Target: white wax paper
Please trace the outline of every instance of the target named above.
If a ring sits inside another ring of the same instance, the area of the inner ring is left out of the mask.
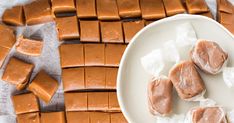
[[[223,78],[226,85],[230,88],[234,86],[234,67],[226,67],[224,68],[223,69]]]

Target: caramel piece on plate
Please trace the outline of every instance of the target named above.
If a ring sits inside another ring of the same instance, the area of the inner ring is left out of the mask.
[[[116,0],[96,0],[97,11],[98,19],[101,20],[119,20],[120,18],[118,13],[118,9]]]
[[[108,103],[109,101],[109,106],[108,110],[112,112],[120,112],[121,111],[120,108],[117,97],[117,93],[115,92],[109,92],[109,99]]]
[[[46,113],[41,113],[41,123],[54,123],[52,122],[59,123],[66,123],[65,118],[65,116],[64,112],[50,112]]]
[[[41,123],[40,120],[40,116],[38,112],[33,113],[21,114],[17,115],[17,123]]]
[[[91,92],[89,93],[88,94],[88,110],[97,111],[107,111],[108,109],[108,92]]]
[[[39,107],[37,97],[32,93],[26,93],[28,94],[23,94],[12,96],[12,100],[14,107],[16,115],[17,114],[22,114],[26,113],[35,112],[39,111]]]
[[[15,6],[15,7],[5,10],[3,15],[2,17],[2,21],[7,24],[17,26],[23,26],[24,24],[24,18],[23,14],[24,15],[23,11],[23,7],[21,6]]]
[[[32,82],[31,84],[30,82],[28,89],[31,91],[37,96],[44,101],[44,102],[49,103],[51,99],[57,90],[58,88],[58,82],[53,78],[49,76],[46,72],[42,70],[42,71],[39,72]]]
[[[217,0],[217,7],[218,9],[217,10],[221,12],[230,13],[230,14],[233,13],[233,5],[227,0]]]
[[[129,22],[123,22],[123,26],[125,41],[125,43],[129,43],[136,33],[142,29],[143,27],[144,29],[144,21],[131,21]]]
[[[118,7],[119,11],[119,14],[121,18],[126,18],[137,17],[141,17],[141,12],[139,4],[139,0],[117,0]]]
[[[105,79],[105,68],[103,67],[86,67],[85,70],[85,79],[86,89],[105,89],[106,84]]]
[[[105,51],[105,45],[103,44],[86,44],[84,45],[85,57],[85,66],[104,66],[105,60],[105,54],[104,49]]]
[[[117,76],[118,68],[106,68],[105,72],[106,70],[106,89],[116,89],[116,87],[117,81],[116,83],[117,79]]]
[[[168,16],[171,16],[176,14],[185,13],[186,10],[185,9],[182,4],[181,0],[172,0],[174,1],[168,0],[163,0],[166,12],[167,17]]]
[[[67,40],[78,39],[80,37],[79,32],[78,21],[76,16],[72,16],[70,17],[64,17],[56,18],[56,23],[57,27],[58,35],[59,40]]]
[[[71,91],[75,91],[85,89],[85,83],[84,72],[84,68],[69,68],[67,69],[62,69],[62,76],[63,86],[64,92]]]
[[[97,112],[90,112],[90,123],[110,123],[110,114],[109,113]]]
[[[124,52],[126,48],[126,45],[118,44],[106,44],[105,53],[105,65],[108,66],[119,66],[120,61]]]
[[[99,21],[82,21],[81,19],[80,24],[80,42],[100,42],[100,34]]]
[[[122,113],[111,113],[110,115],[111,119],[111,123],[128,123],[126,119],[125,118]]]
[[[75,12],[76,10],[74,0],[51,0],[52,5],[52,9],[53,13],[56,13],[54,14],[58,13],[62,13]]]
[[[84,49],[83,44],[63,44],[59,46],[60,54],[60,59],[61,67],[64,68],[71,67],[84,66]]]
[[[33,64],[27,63],[21,60],[14,57],[12,57],[9,61],[3,74],[2,79],[2,80],[10,83],[16,85],[18,90],[20,90],[24,89],[29,80],[29,79],[32,71],[34,67],[34,65]]]
[[[10,50],[8,48],[2,47],[0,45],[0,69],[4,63],[5,60]]]
[[[225,13],[223,12],[219,12],[219,19],[220,23],[225,24],[233,24],[234,22],[234,14]]]
[[[90,122],[89,112],[66,112],[66,115],[67,123],[79,123],[77,122],[82,123],[90,123],[89,120]]]
[[[2,24],[0,24],[0,33],[1,37],[0,42],[0,46],[11,49],[15,43],[16,42],[16,38],[14,32],[14,30],[7,26]]]
[[[102,42],[109,43],[124,43],[123,35],[122,26],[121,22],[102,22],[100,23],[101,25],[101,32]]]
[[[31,25],[43,23],[53,21],[53,18],[51,10],[49,1],[47,0],[37,0],[23,6],[24,10],[26,22],[27,25]]]
[[[141,9],[142,13],[142,18],[147,20],[156,19],[160,19],[166,17],[165,9],[164,8],[163,1],[161,0],[140,0]]]
[[[76,93],[64,93],[65,107],[67,112],[68,111],[83,111],[87,110],[88,104],[88,97],[86,92],[78,92],[80,93],[74,92]]]
[[[97,17],[96,8],[95,0],[76,0],[77,14],[78,18],[95,18]]]
[[[206,0],[186,0],[186,4],[188,12],[188,13],[192,14],[201,13],[208,12],[209,10],[209,9],[205,1]]]
[[[205,16],[210,18],[213,19],[213,16],[211,12],[208,12],[204,13],[200,13],[199,15]]]

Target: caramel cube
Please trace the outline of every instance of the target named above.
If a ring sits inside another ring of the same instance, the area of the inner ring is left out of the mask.
[[[0,45],[0,69],[4,63],[5,60],[10,50],[8,48],[2,47]]]
[[[54,14],[58,13],[62,13],[75,12],[76,10],[74,0],[51,0],[52,5],[52,9],[53,13],[56,13]]]
[[[90,123],[89,120],[89,112],[67,112],[66,115],[67,123],[75,123],[79,122],[80,123]]]
[[[97,111],[107,111],[108,109],[108,92],[91,92],[89,93],[88,94],[88,110]]]
[[[105,50],[105,65],[108,66],[119,66],[120,61],[125,50],[126,49],[126,45],[118,44],[107,44]]]
[[[9,27],[2,24],[0,24],[0,35],[2,35],[1,39],[0,40],[0,46],[11,49],[15,43],[16,42],[16,38],[14,32],[14,30]]]
[[[111,113],[110,118],[111,116],[111,123],[128,123],[126,119],[125,118],[122,113]]]
[[[76,0],[77,14],[78,18],[95,18],[97,17],[96,8],[95,0]]]
[[[118,13],[118,9],[117,4],[115,0],[96,0],[97,11],[98,19],[101,20],[119,20],[120,18]]]
[[[227,0],[217,0],[217,6],[218,10],[217,8],[218,11],[232,14],[233,12],[233,5]]]
[[[129,43],[136,33],[142,29],[143,27],[144,29],[144,21],[133,21],[131,22],[123,22],[123,27],[125,39],[125,43]]]
[[[141,12],[139,4],[139,0],[117,0],[118,7],[119,11],[119,14],[121,18],[126,18],[137,17],[141,17]]]
[[[183,13],[185,12],[185,8],[183,6],[181,2],[181,0],[172,0],[174,1],[168,0],[163,0],[163,1],[165,8],[167,16],[171,16],[176,14]]]
[[[85,70],[85,77],[86,89],[104,89],[106,85],[105,78],[105,68],[103,67],[86,67]]]
[[[65,119],[65,115],[64,112],[50,112],[46,113],[41,113],[41,123],[53,123],[51,122],[60,123],[66,123]]]
[[[86,92],[80,92],[78,93],[64,93],[65,103],[66,111],[83,111],[87,110],[88,104],[88,97]]]
[[[17,123],[41,123],[40,120],[40,116],[38,112],[34,113],[21,114],[17,115]]]
[[[104,55],[105,45],[103,44],[86,44],[84,45],[85,57],[85,66],[104,66],[105,60],[105,53]]]
[[[233,24],[234,22],[234,14],[224,13],[225,12],[220,12],[219,15],[219,19],[220,23],[225,24]]]
[[[123,35],[122,26],[121,22],[102,22],[100,23],[101,25],[101,32],[102,42],[109,43],[124,43]]]
[[[205,1],[206,0],[186,0],[186,4],[188,12],[188,13],[193,14],[207,12],[209,11],[209,9]]]
[[[97,112],[90,112],[90,123],[101,123],[99,122],[104,123],[110,123],[110,114],[109,113]]]
[[[100,42],[100,34],[99,21],[80,21],[80,42]]]
[[[23,7],[21,6],[16,6],[10,9],[5,10],[3,15],[2,17],[2,21],[7,24],[17,26],[23,26],[24,24],[24,18],[23,14],[24,15],[23,11]]]
[[[109,99],[108,103],[109,101],[109,106],[108,110],[111,111],[116,111],[114,112],[119,111],[120,111],[120,109],[117,97],[117,93],[115,92],[109,92]]]
[[[106,68],[105,72],[106,70],[106,89],[116,89],[116,85],[117,77],[118,68]]]

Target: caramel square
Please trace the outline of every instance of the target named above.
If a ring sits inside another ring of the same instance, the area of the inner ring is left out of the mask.
[[[4,63],[5,60],[10,50],[8,48],[2,47],[0,45],[0,69]]]
[[[59,41],[60,40],[68,40],[79,39],[80,36],[79,33],[78,21],[76,16],[72,16],[70,17],[64,17],[56,18],[56,23],[58,34]]]
[[[0,25],[0,33],[1,37],[0,42],[0,46],[11,49],[15,43],[16,41],[16,37],[14,33],[14,30],[11,28],[5,25],[1,24]]]
[[[38,112],[34,113],[21,114],[17,115],[17,123],[41,123],[40,120],[40,116]]]
[[[84,72],[84,68],[69,68],[67,69],[62,69],[62,76],[63,86],[64,92],[71,91],[75,91],[85,89],[85,85]]]
[[[119,105],[117,97],[117,93],[115,92],[109,92],[109,99],[108,103],[109,101],[109,106],[108,110],[111,111],[116,111],[114,112],[119,111],[120,112],[121,111]]]
[[[119,10],[119,14],[121,18],[128,18],[137,17],[141,17],[141,12],[139,4],[139,0],[117,0],[118,8]]]
[[[122,24],[121,22],[100,22],[101,26],[101,32],[102,42],[109,43],[124,43],[123,37]]]
[[[24,15],[23,11],[23,7],[21,6],[15,6],[15,7],[5,10],[3,15],[2,17],[2,21],[7,24],[17,26],[23,26],[24,24],[24,18],[23,14]]]
[[[60,54],[60,60],[61,66],[62,68],[75,67],[80,66],[84,66],[84,49],[83,44],[63,44],[59,46]]]
[[[103,44],[86,44],[84,45],[85,57],[85,66],[103,66],[105,61],[105,53],[104,55],[105,51],[104,53],[105,45]]]
[[[91,92],[89,93],[88,94],[88,110],[97,111],[107,111],[108,109],[108,92]]]
[[[122,113],[111,113],[110,115],[111,119],[111,123],[128,123],[126,119],[125,118]]]
[[[85,77],[86,89],[105,89],[106,84],[105,79],[105,68],[103,67],[86,67],[85,70]]]
[[[217,7],[218,9],[217,10],[221,12],[230,13],[230,14],[233,13],[233,5],[227,0],[217,0]]]
[[[176,14],[185,13],[185,9],[182,4],[181,0],[172,0],[174,1],[168,0],[163,0],[164,6],[165,6],[166,14],[167,16],[171,16]]]
[[[105,65],[108,66],[119,66],[120,61],[125,50],[126,49],[126,45],[118,44],[107,44],[105,50]]]
[[[14,107],[16,115],[17,114],[21,114],[35,112],[39,111],[39,107],[37,97],[32,93],[26,93],[28,94],[23,94],[12,96],[12,100]]]
[[[95,0],[76,0],[76,2],[77,14],[78,18],[95,18],[97,17],[96,8]]]
[[[209,11],[209,9],[205,1],[206,0],[186,0],[186,4],[188,12],[188,13],[193,14],[207,12]]]
[[[125,43],[129,43],[136,33],[142,29],[143,27],[144,29],[144,21],[133,21],[131,22],[123,22],[123,27],[125,39]]]
[[[20,90],[24,89],[29,80],[31,73],[34,67],[34,65],[29,63],[27,63],[21,60],[14,57],[12,57],[9,61],[3,74],[2,79],[4,81],[8,82],[17,86],[16,88],[19,90]]]
[[[99,21],[100,20],[119,20],[120,18],[118,13],[118,9],[116,0],[96,0],[97,13]]]
[[[80,42],[100,42],[100,34],[99,21],[80,21]]]
[[[110,114],[109,113],[97,112],[90,112],[90,123],[110,123]]]
[[[43,23],[53,21],[53,18],[51,10],[49,1],[47,0],[37,0],[25,5],[24,6],[23,8],[24,10],[26,22],[27,25],[31,25]]]
[[[105,72],[106,70],[106,89],[116,89],[117,78],[118,68],[106,68]]]
[[[74,93],[64,93],[65,107],[67,112],[68,111],[83,111],[87,110],[88,106],[88,97],[86,92],[81,92],[77,93],[78,92]]]
[[[41,123],[54,123],[52,122],[59,123],[66,123],[65,119],[65,115],[64,112],[49,112],[45,113],[41,113]]]
[[[52,11],[55,13],[62,13],[75,12],[76,10],[74,0],[51,0],[52,6]]]
[[[219,19],[220,23],[225,24],[233,24],[234,22],[234,14],[225,13],[223,12],[219,12]]]
[[[49,103],[51,99],[57,90],[58,88],[58,83],[55,79],[50,76],[44,71],[42,71],[44,70],[40,71],[29,85],[28,89],[31,91],[37,96],[44,101],[44,102]]]
[[[90,123],[89,120],[89,112],[66,112],[66,115],[67,123],[78,123],[76,122],[83,123]]]

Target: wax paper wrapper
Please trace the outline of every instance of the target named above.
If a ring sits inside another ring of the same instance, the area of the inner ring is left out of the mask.
[[[223,78],[226,85],[230,88],[234,86],[234,67],[225,67],[223,70]]]

